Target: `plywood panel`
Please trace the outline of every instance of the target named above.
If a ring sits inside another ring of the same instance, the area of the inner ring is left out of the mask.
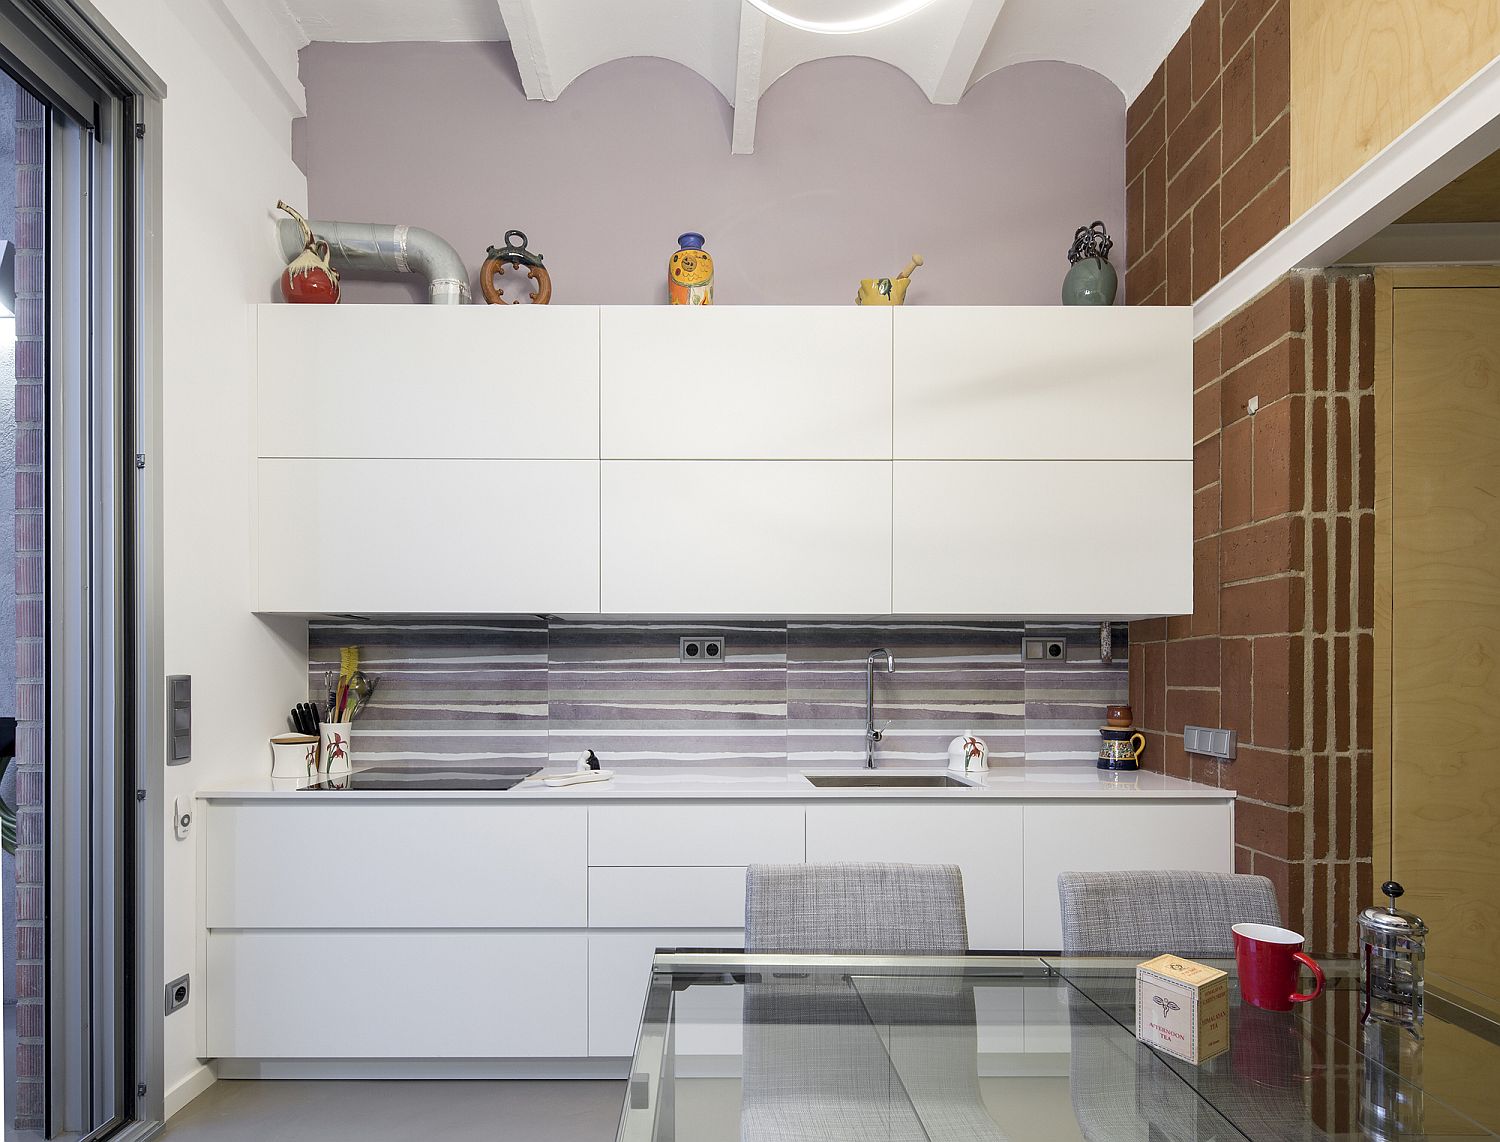
[[[1487,223],[1500,222],[1500,152],[1496,152],[1476,165],[1397,220],[1399,224],[1440,223]]]
[[[1408,892],[1408,902],[1430,924],[1428,971],[1435,985],[1449,982],[1500,1004],[1494,966],[1500,959],[1500,745],[1494,724],[1500,705],[1500,433],[1500,288],[1397,289],[1391,307],[1390,477],[1391,622],[1391,869]]]
[[[1292,216],[1300,216],[1500,53],[1500,3],[1495,0],[1290,0],[1292,40]]]

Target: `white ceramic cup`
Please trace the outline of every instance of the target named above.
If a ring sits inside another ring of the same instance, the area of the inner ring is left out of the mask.
[[[319,755],[321,772],[326,775],[336,775],[350,772],[352,765],[352,754],[351,737],[352,723],[319,723],[320,749]]]

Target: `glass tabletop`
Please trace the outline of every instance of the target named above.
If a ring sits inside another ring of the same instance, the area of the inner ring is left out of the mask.
[[[1447,1070],[1435,1085],[1427,1052],[1455,1031],[1476,1041],[1465,1047],[1484,1064],[1483,1040],[1429,1014],[1423,1042],[1385,1028],[1360,1030],[1353,1001],[1358,972],[1353,964],[1329,963],[1330,992],[1291,1015],[1265,1012],[1231,999],[1231,1050],[1198,1067],[1157,1052],[1134,1039],[1134,961],[989,956],[935,957],[772,956],[711,952],[657,954],[618,1137],[621,1142],[749,1142],[961,1140],[968,1142],[1318,1139],[1491,1137],[1482,1083],[1466,1084]]]

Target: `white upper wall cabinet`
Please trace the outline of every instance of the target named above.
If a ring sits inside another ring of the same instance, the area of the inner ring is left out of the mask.
[[[1054,307],[899,307],[894,309],[894,452],[896,459],[1192,459],[1192,311],[1186,307]]]
[[[894,612],[899,613],[1119,617],[1186,614],[1192,611],[1192,461],[897,461],[894,466]]]
[[[602,498],[603,612],[633,614],[883,614],[891,607],[891,462],[813,461],[604,461]]]
[[[368,305],[262,305],[255,308],[259,382],[259,456],[276,457],[595,459],[598,455],[599,312],[597,307]]]
[[[601,318],[601,440],[604,459],[889,459],[891,455],[891,308],[830,307],[661,307],[604,307]]]
[[[433,612],[454,613],[598,612],[599,608],[599,462],[574,460],[407,460],[263,459],[259,461],[258,539],[259,611],[299,613]]]

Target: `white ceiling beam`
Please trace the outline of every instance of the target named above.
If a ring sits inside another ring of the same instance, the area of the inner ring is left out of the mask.
[[[934,90],[932,103],[950,105],[957,104],[965,93],[971,82],[980,57],[989,40],[1005,0],[971,0],[954,39],[951,51]]]
[[[768,17],[763,11],[746,0],[742,0],[738,36],[732,143],[732,154],[753,154],[759,100],[762,92],[762,73]]]
[[[546,53],[536,19],[536,0],[497,0],[498,5],[511,43],[525,94],[528,99],[552,101],[556,99],[560,91],[548,66]]]

